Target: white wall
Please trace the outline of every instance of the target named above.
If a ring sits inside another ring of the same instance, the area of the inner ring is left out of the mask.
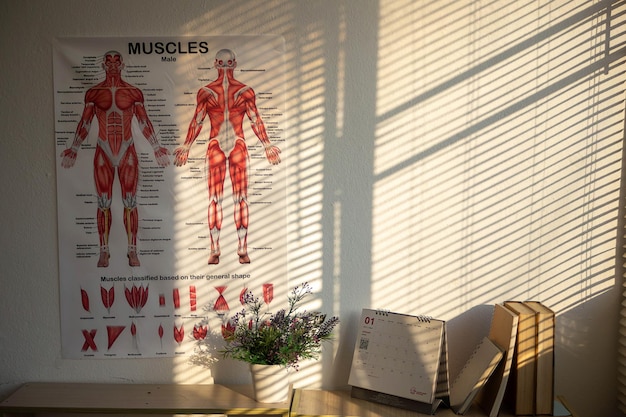
[[[428,314],[449,320],[452,361],[459,361],[487,329],[491,305],[509,299],[538,299],[557,310],[557,393],[564,394],[582,417],[616,415],[616,380],[617,315],[620,301],[615,259],[624,111],[624,3],[607,1],[529,0],[512,2],[455,0],[304,1],[74,0],[4,0],[0,2],[0,39],[3,55],[0,104],[2,200],[1,254],[0,395],[5,395],[24,381],[164,382],[195,383],[207,381],[211,373],[180,359],[77,361],[61,359],[59,313],[51,40],[55,37],[250,34],[281,34],[286,41],[288,107],[290,115],[290,224],[291,280],[311,280],[320,290],[319,306],[342,319],[339,337],[323,359],[294,376],[295,383],[336,387],[346,385],[358,317],[361,307],[380,307],[403,312]],[[211,369],[217,383],[248,382],[244,366],[224,361]]]

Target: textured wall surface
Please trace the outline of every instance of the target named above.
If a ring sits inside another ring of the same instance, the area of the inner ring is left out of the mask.
[[[247,383],[249,378],[244,365],[222,360],[207,370],[184,359],[96,360],[64,360],[60,354],[59,292],[53,100],[51,41],[56,37],[278,34],[285,38],[290,171],[289,220],[290,281],[309,281],[316,287],[316,306],[341,317],[341,329],[321,360],[291,376],[296,385],[335,387],[346,386],[360,309],[366,307],[437,316],[449,321],[453,373],[488,327],[492,305],[510,299],[536,299],[557,311],[556,387],[583,417],[615,415],[617,319],[620,300],[615,258],[624,119],[624,2],[547,0],[514,2],[381,0],[267,1],[113,0],[97,2],[74,0],[3,0],[0,4],[0,44],[4,53],[0,82],[0,154],[2,234],[0,241],[2,305],[0,309],[0,395],[5,395],[24,381],[152,382],[201,383],[214,378],[217,383]]]

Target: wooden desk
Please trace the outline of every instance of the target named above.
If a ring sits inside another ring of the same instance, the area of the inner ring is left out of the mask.
[[[422,417],[427,415],[358,399],[351,398],[349,391],[335,391],[296,389],[290,402],[274,404],[258,403],[251,398],[251,387],[245,386],[154,384],[92,384],[70,383],[28,383],[19,388],[16,392],[0,403],[0,415],[9,417],[26,415],[37,416],[41,415],[58,417],[66,415],[96,417],[127,415],[149,417],[160,415],[182,416],[191,414],[198,415],[309,417]],[[471,407],[466,417],[486,417],[485,413],[476,406]],[[441,408],[434,415],[440,417],[458,416],[450,409]],[[515,417],[503,409],[499,417]]]
[[[422,417],[428,415],[362,400],[351,398],[350,391],[344,390],[339,391],[311,390],[296,389],[294,391],[290,417]],[[473,405],[465,415],[467,417],[485,417],[488,415],[476,405]],[[435,417],[459,417],[450,408],[441,407],[435,412]],[[501,409],[498,417],[515,417],[511,413]]]
[[[60,383],[27,383],[6,399],[0,403],[0,414],[7,416],[28,414],[33,415],[41,415],[88,414],[93,417],[95,412],[101,414],[166,415],[187,414],[241,416],[245,415],[258,416],[262,415],[287,417],[289,413],[289,403],[269,404],[258,403],[246,395],[221,385],[212,384],[202,385],[158,384],[106,384]]]

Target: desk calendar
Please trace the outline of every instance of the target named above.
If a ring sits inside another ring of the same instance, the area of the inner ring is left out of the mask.
[[[353,396],[356,388],[358,392],[381,393],[415,402],[433,405],[432,412],[444,400],[448,399],[449,393],[446,328],[444,321],[422,316],[418,316],[368,309],[363,309],[360,319],[359,327],[349,379],[349,383],[353,388]],[[365,398],[375,400],[377,398]]]

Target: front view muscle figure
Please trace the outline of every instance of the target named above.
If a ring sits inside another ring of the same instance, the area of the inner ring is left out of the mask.
[[[111,224],[111,211],[112,191],[116,170],[119,178],[124,208],[124,225],[126,230],[128,244],[127,255],[130,266],[140,266],[136,245],[138,225],[137,200],[136,195],[138,180],[138,159],[133,140],[131,128],[132,117],[136,118],[143,134],[152,146],[157,163],[162,167],[169,165],[168,151],[160,145],[144,107],[144,100],[142,91],[121,79],[121,74],[124,64],[119,52],[111,51],[105,54],[102,65],[106,73],[106,79],[88,90],[85,96],[85,104],[81,120],[78,125],[72,145],[61,154],[63,168],[69,168],[74,165],[80,145],[88,135],[93,118],[96,117],[99,129],[97,144],[94,157],[94,176],[98,202],[97,220],[100,248],[98,267],[108,267],[110,255],[108,242]]]
[[[175,150],[175,166],[183,166],[187,161],[189,149],[201,131],[204,120],[208,115],[210,123],[209,142],[207,148],[209,205],[208,210],[208,221],[211,243],[211,249],[208,264],[218,264],[221,253],[219,239],[222,222],[222,203],[224,191],[224,183],[227,166],[232,184],[232,197],[234,201],[234,220],[238,237],[237,253],[241,264],[251,263],[247,251],[248,217],[248,150],[245,142],[243,125],[244,117],[248,117],[253,131],[264,146],[268,161],[273,165],[280,163],[280,149],[271,144],[255,103],[256,97],[252,89],[234,78],[234,70],[237,64],[235,55],[231,50],[223,49],[216,53],[215,66],[218,73],[218,78],[202,88],[198,91],[196,109],[190,124],[184,145]]]

